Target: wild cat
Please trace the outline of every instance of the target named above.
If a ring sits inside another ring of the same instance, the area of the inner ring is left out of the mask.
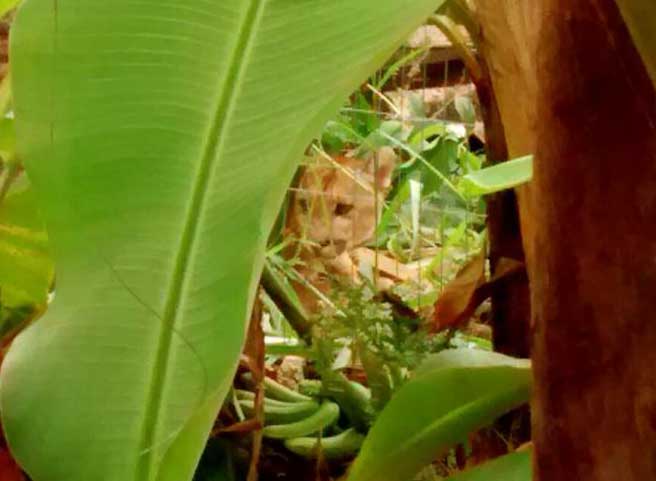
[[[350,251],[373,240],[385,199],[391,186],[392,174],[397,162],[397,155],[391,147],[384,147],[373,153],[364,156],[342,155],[331,157],[319,155],[309,164],[303,167],[297,184],[293,191],[286,228],[288,235],[297,240],[296,244],[286,251],[288,255],[297,256],[301,263],[298,269],[303,278],[320,292],[329,292],[332,276],[346,276],[357,277],[357,270]],[[296,285],[301,300],[312,312],[318,307],[318,296],[305,286]]]

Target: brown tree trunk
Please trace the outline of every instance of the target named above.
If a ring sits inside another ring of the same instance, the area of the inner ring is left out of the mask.
[[[529,321],[530,317],[529,286],[526,275],[516,275],[505,279],[492,295],[491,321],[493,329],[493,342],[496,351],[518,357],[529,357],[530,351]],[[504,191],[487,198],[487,219],[490,249],[489,256],[492,276],[496,273],[498,264],[502,258],[508,258],[524,262],[524,256],[515,191]],[[486,155],[488,162],[494,164],[508,160],[509,156],[505,132],[485,57],[481,57],[479,61],[483,72],[482,78],[476,83],[476,87],[485,127],[486,139]]]
[[[656,326],[653,300],[656,287],[656,94],[613,0],[542,0],[545,7],[542,29],[538,42],[537,74],[540,87],[536,99],[538,149],[531,195],[540,205],[535,210],[534,259],[529,267],[532,284],[535,332],[534,363],[536,382],[534,410],[535,464],[537,480],[642,481],[656,479]]]
[[[656,377],[652,372],[656,363],[656,325],[653,321],[652,296],[656,289],[656,94],[612,0],[476,0],[484,31],[484,42],[511,156],[536,153],[534,182],[519,192],[522,229],[532,294],[533,354],[536,383],[533,408],[535,480],[639,481],[656,479]]]

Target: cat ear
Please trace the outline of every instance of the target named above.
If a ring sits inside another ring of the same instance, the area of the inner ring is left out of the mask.
[[[379,149],[374,155],[371,162],[372,170],[374,170],[374,179],[376,188],[383,191],[387,190],[391,186],[392,180],[392,174],[397,164],[398,157],[395,151],[390,147],[386,146]]]

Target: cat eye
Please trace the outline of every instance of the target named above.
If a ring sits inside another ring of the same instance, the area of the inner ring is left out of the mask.
[[[334,213],[339,216],[343,216],[346,215],[353,209],[354,205],[350,204],[338,203],[335,208]]]

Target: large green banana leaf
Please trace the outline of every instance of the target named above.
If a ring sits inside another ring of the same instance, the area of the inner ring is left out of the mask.
[[[417,369],[415,376],[399,389],[382,411],[367,436],[361,450],[350,471],[347,481],[406,481],[413,478],[419,471],[453,446],[467,439],[468,434],[491,423],[502,414],[528,401],[530,395],[531,379],[530,362],[507,357],[497,353],[467,349],[446,351],[430,357]]]
[[[35,481],[185,481],[191,477],[238,360],[248,314],[261,271],[265,242],[287,185],[308,141],[335,112],[351,90],[387,58],[417,24],[443,1],[434,0],[26,0],[13,27],[11,51],[18,146],[43,208],[57,266],[57,285],[54,303],[46,316],[17,339],[3,365],[0,381],[2,422],[13,453]]]
[[[656,87],[656,2],[653,0],[616,0],[618,5],[634,39],[636,45],[641,54],[653,81]]]

